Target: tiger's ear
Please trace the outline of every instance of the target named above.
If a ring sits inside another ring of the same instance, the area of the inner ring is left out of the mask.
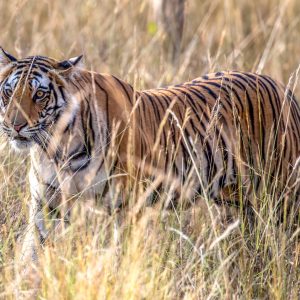
[[[77,67],[83,67],[83,65],[82,61],[83,55],[79,55],[81,56],[74,57],[67,60],[62,61],[57,64],[57,68],[59,72],[63,72],[67,71],[76,66]]]
[[[0,48],[0,70],[9,64],[16,61],[18,60],[13,56],[7,52],[1,47]]]

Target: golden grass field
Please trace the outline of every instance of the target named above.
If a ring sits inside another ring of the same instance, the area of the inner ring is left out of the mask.
[[[230,223],[223,219],[224,210],[207,201],[198,204],[192,209],[163,212],[154,208],[145,208],[139,219],[129,213],[124,216],[125,228],[118,248],[112,241],[113,217],[106,216],[99,205],[91,204],[74,206],[71,224],[64,232],[48,242],[39,254],[39,263],[25,279],[20,276],[14,259],[27,217],[26,205],[30,197],[29,188],[26,176],[29,164],[29,158],[15,154],[3,140],[0,146],[0,202],[0,299],[19,299],[36,297],[43,299],[300,299],[300,226],[277,225],[271,217],[273,195],[265,195],[266,206],[257,212],[258,220],[250,231],[246,224],[245,217],[234,211]],[[300,0],[187,0],[183,38],[178,64],[171,64],[164,46],[165,34],[155,22],[148,1],[142,0],[73,0],[59,1],[1,0],[0,5],[0,46],[19,57],[38,54],[64,59],[84,53],[86,68],[105,73],[111,73],[129,82],[139,89],[186,81],[210,72],[226,70],[259,71],[287,84],[291,77],[296,84],[295,93],[300,100],[299,64],[300,60]]]

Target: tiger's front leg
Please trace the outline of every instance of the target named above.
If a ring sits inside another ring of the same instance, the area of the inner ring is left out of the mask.
[[[21,255],[22,260],[29,258],[35,261],[37,260],[37,253],[38,239],[39,237],[39,242],[43,242],[47,235],[47,231],[46,231],[43,213],[43,199],[45,195],[44,187],[39,181],[32,165],[29,174],[30,189],[31,195],[31,199],[29,205],[29,218],[27,227],[25,231],[25,236],[23,240]],[[36,236],[36,230],[38,234],[38,237]]]
[[[50,211],[58,206],[61,201],[59,187],[53,166],[44,160],[44,164],[36,157],[32,157],[31,168],[29,174],[29,178],[31,197],[29,205],[29,218],[22,246],[22,258],[30,257],[34,260],[36,260],[38,246],[42,244],[48,236],[51,230],[47,230],[45,223],[45,211],[50,210]]]

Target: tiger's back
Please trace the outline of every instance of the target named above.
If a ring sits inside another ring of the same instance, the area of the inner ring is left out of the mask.
[[[146,90],[136,94],[136,98],[139,99],[138,112],[139,135],[136,144],[136,153],[140,153],[139,160],[144,160],[165,172],[170,170],[184,182],[188,177],[197,178],[192,190],[203,192],[203,187],[210,198],[218,199],[222,190],[229,186],[238,186],[238,176],[241,176],[242,185],[249,191],[254,189],[257,193],[261,188],[270,188],[276,181],[277,189],[285,192],[295,179],[289,178],[295,165],[300,152],[300,111],[297,103],[291,92],[269,77],[252,73],[230,72],[220,72],[201,77],[185,83],[165,88]]]

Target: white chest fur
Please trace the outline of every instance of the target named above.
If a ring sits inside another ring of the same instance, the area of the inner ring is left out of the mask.
[[[72,166],[79,163],[76,159],[73,163],[55,163],[55,161],[50,159],[39,149],[35,149],[31,151],[31,157],[32,171],[29,177],[36,177],[35,179],[31,178],[30,182],[33,189],[37,191],[36,185],[42,185],[46,187],[59,190],[64,196],[64,198],[73,197],[93,198],[97,195],[102,193],[106,183],[107,177],[104,164],[100,156],[94,156],[89,158],[89,166],[81,170],[80,168],[74,172]]]

